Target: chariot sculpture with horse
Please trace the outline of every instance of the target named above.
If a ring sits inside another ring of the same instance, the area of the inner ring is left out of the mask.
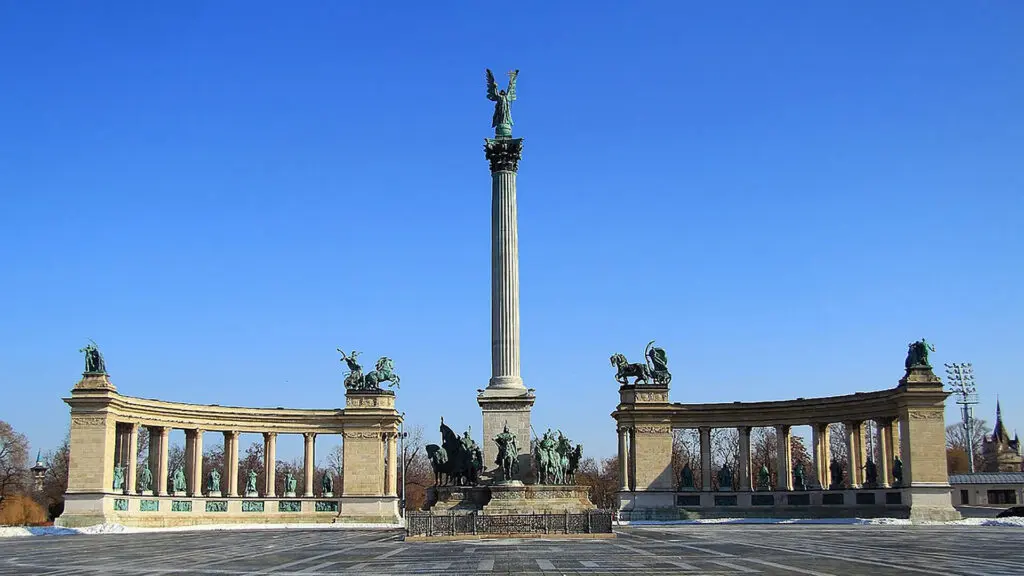
[[[648,343],[644,354],[646,363],[630,363],[622,353],[615,353],[610,357],[611,365],[617,369],[615,379],[621,385],[630,385],[629,378],[634,378],[632,385],[636,386],[645,385],[651,385],[667,387],[671,381],[671,375],[667,366],[667,355],[664,349],[653,346],[654,340]]]
[[[364,375],[361,366],[357,361],[358,352],[353,350],[349,356],[342,349],[338,349],[342,356],[341,361],[345,362],[349,370],[345,377],[344,385],[347,390],[380,390],[380,383],[387,382],[389,387],[394,388],[399,387],[400,378],[394,371],[393,360],[385,356],[380,357],[376,362],[375,369]]]

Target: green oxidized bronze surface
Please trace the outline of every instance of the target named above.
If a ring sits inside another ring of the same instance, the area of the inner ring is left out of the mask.
[[[482,467],[482,453],[479,447],[471,437],[468,429],[461,438],[449,427],[444,422],[442,416],[440,427],[442,438],[442,445],[430,444],[425,447],[429,461],[435,476],[435,485],[443,485],[454,484],[458,486],[476,485],[478,481],[478,475]]]
[[[487,87],[487,98],[496,103],[492,119],[492,126],[495,130],[495,138],[511,138],[513,123],[511,113],[511,103],[516,100],[516,83],[519,70],[508,72],[509,82],[505,90],[500,90],[493,74],[490,69],[486,69]]]
[[[176,467],[172,475],[172,488],[174,493],[184,493],[186,490],[186,480],[184,472],[181,467]]]
[[[151,492],[153,479],[152,474],[148,466],[144,466],[139,469],[137,484],[138,491],[141,493]]]
[[[344,379],[344,385],[347,390],[362,391],[371,390],[381,390],[380,383],[388,382],[389,387],[400,387],[400,378],[394,371],[394,365],[393,360],[385,356],[380,357],[376,362],[375,369],[364,375],[361,366],[357,361],[358,351],[353,351],[348,355],[339,347],[337,351],[343,355],[341,361],[345,362],[349,370]]]
[[[264,512],[264,502],[260,501],[244,500],[242,503],[242,512]]]
[[[171,511],[174,512],[192,512],[192,502],[187,500],[172,500]]]
[[[85,374],[107,374],[104,359],[95,342],[91,341],[83,348],[78,351],[85,354]]]
[[[338,501],[315,501],[315,512],[338,512]]]
[[[228,502],[223,500],[216,501],[207,501],[205,506],[206,512],[227,512],[228,508]]]
[[[928,343],[923,337],[921,340],[908,344],[908,351],[905,363],[905,368],[909,370],[916,367],[925,368],[931,368],[928,357],[929,353],[935,351],[934,346]]]
[[[498,453],[494,463],[499,466],[503,473],[502,480],[513,480],[519,471],[518,457],[520,453],[516,436],[508,430],[507,421],[502,432],[492,440],[498,445]]]
[[[125,466],[114,466],[113,483],[113,489],[116,491],[121,491],[124,489],[125,471]]]
[[[114,500],[114,511],[128,511],[128,500],[123,498],[119,498]]]
[[[212,468],[210,472],[208,478],[207,485],[207,489],[208,493],[215,493],[220,492],[221,477],[219,472],[216,468]]]
[[[334,481],[332,472],[328,470],[323,475],[321,485],[322,491],[324,495],[333,494],[333,485]]]
[[[140,500],[140,511],[144,512],[159,511],[159,500]]]
[[[630,385],[628,378],[634,378],[633,385],[637,386],[651,384],[667,388],[671,381],[671,374],[667,367],[667,354],[663,348],[653,347],[654,339],[648,343],[644,353],[646,364],[628,362],[625,356],[620,353],[613,354],[610,358],[611,365],[616,368],[615,380],[622,385]]]
[[[574,447],[571,441],[559,430],[554,434],[549,428],[540,439],[535,440],[533,453],[535,466],[537,470],[536,483],[541,484],[554,484],[561,485],[573,483],[575,479],[575,473],[582,458],[583,444],[578,444]]]
[[[301,501],[278,501],[278,512],[301,512]]]

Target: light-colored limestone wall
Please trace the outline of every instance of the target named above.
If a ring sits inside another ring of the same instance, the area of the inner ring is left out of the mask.
[[[674,490],[674,482],[671,464],[672,444],[672,428],[666,424],[639,424],[634,428],[636,443],[635,449],[636,469],[636,490]]]
[[[519,457],[519,474],[516,479],[526,482],[533,482],[529,475],[531,457],[530,452],[531,430],[531,412],[535,399],[532,393],[503,390],[486,389],[478,396],[477,401],[482,410],[483,424],[483,435],[481,448],[485,476],[494,477],[498,467],[495,463],[499,449],[493,439],[502,433],[506,422],[510,432],[516,436],[520,452]]]
[[[193,508],[205,505],[202,460],[202,430],[223,431],[225,442],[224,499],[233,503],[238,494],[238,432],[264,433],[267,442],[267,463],[275,461],[277,433],[306,434],[307,479],[302,494],[312,496],[313,439],[316,433],[344,434],[344,491],[334,515],[347,522],[359,519],[389,522],[398,520],[395,439],[402,416],[395,409],[395,396],[387,392],[347,394],[345,409],[316,410],[229,408],[157,401],[120,395],[105,375],[87,375],[72,391],[71,397],[65,399],[71,409],[71,439],[69,481],[66,510],[59,520],[60,525],[83,525],[125,518],[148,525],[175,525],[206,522],[204,514],[171,508],[188,505],[173,502],[192,501]],[[113,491],[113,468],[118,456],[125,465],[134,463],[138,431],[144,426],[151,434],[148,461],[156,493],[135,497],[136,479],[133,465],[126,476],[128,500],[122,490]],[[168,446],[171,429],[186,430],[186,472],[187,494],[168,495]],[[126,500],[140,507],[143,501],[160,501],[160,508],[127,515],[119,508]],[[267,502],[277,506],[273,499],[274,473],[267,473]],[[209,516],[214,519],[255,518],[251,515],[222,514],[218,511]],[[390,447],[390,470],[384,470],[384,452]],[[311,502],[302,504],[302,513],[313,510]],[[385,475],[390,473],[390,484],[385,488]]]

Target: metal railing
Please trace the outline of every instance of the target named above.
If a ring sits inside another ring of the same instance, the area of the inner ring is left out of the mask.
[[[581,513],[481,514],[476,512],[437,514],[430,512],[408,512],[406,518],[406,536],[423,536],[428,537],[470,535],[523,535],[612,533],[614,511],[595,510]]]

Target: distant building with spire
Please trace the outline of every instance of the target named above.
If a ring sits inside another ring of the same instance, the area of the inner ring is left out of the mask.
[[[1016,432],[1012,440],[1001,418],[1001,407],[997,398],[996,419],[992,434],[984,438],[982,446],[982,453],[984,460],[984,472],[1021,472],[1023,459],[1021,453],[1021,447]]]

